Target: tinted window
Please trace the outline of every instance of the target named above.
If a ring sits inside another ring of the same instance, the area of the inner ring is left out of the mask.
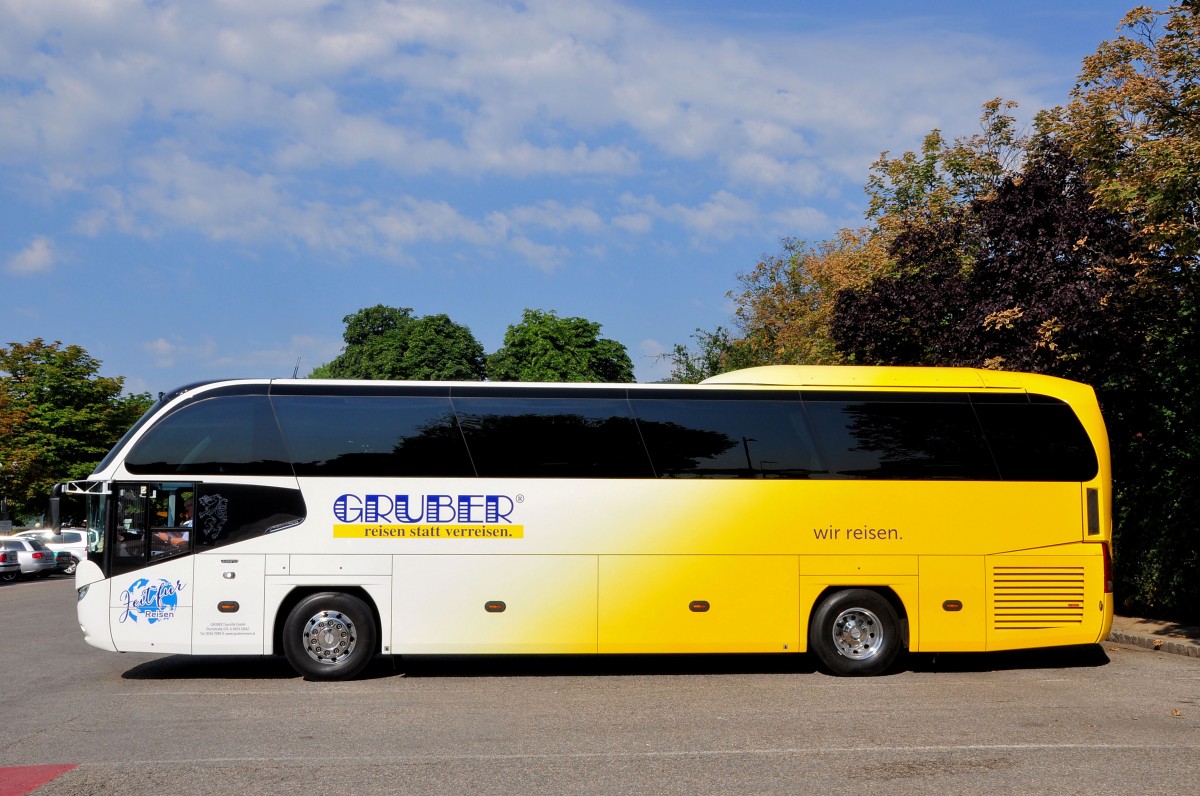
[[[1002,476],[1006,480],[1029,481],[1084,481],[1093,479],[1098,471],[1098,461],[1089,437],[1074,413],[1067,404],[1050,399],[1032,404],[1023,398],[1018,402],[998,402],[980,397],[975,400],[975,408]]]
[[[298,490],[282,488],[231,484],[199,484],[194,517],[191,522],[196,550],[206,547],[218,547],[291,527],[305,518],[306,510],[302,495]]]
[[[146,499],[146,513],[150,526],[149,544],[151,561],[191,552],[192,518],[195,493],[193,484],[153,484],[147,486]]]
[[[110,570],[105,574],[116,575],[145,566],[148,558],[149,522],[147,516],[146,499],[149,487],[145,485],[122,485],[117,491],[116,510],[117,514],[114,532],[114,542],[111,548],[111,559]]]
[[[803,408],[799,400],[766,400],[733,394],[723,398],[635,398],[631,402],[657,475],[661,478],[805,478],[821,469],[805,422]]]
[[[806,393],[804,399],[815,438],[831,477],[848,478],[932,480],[951,479],[996,480],[998,474],[966,394],[862,394]]]
[[[267,396],[235,395],[204,399],[180,408],[151,427],[126,458],[126,468],[133,473],[272,475],[292,475],[291,470]]]
[[[522,397],[454,397],[454,404],[477,474],[483,477],[588,478],[648,478],[654,476],[625,399],[526,396]]]
[[[272,397],[287,446],[298,476],[420,476],[469,477],[474,473],[448,398],[432,396],[347,396],[292,395]]]

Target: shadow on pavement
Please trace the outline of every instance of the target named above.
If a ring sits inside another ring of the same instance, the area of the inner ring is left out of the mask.
[[[286,679],[300,677],[283,657],[269,656],[208,656],[168,655],[136,665],[123,673],[122,678],[128,680],[213,680],[236,679]]]
[[[370,680],[398,676],[417,678],[551,677],[613,677],[659,675],[694,676],[760,674],[823,674],[813,656],[804,654],[730,654],[684,655],[527,655],[465,656],[426,655],[397,657],[377,656],[358,679]],[[1108,665],[1109,659],[1100,644],[1069,647],[987,653],[914,654],[901,656],[885,677],[907,673],[980,672],[1003,670],[1085,668]],[[299,679],[298,675],[282,656],[245,657],[169,655],[134,666],[121,676],[129,680]]]
[[[964,653],[914,654],[909,656],[905,665],[911,672],[982,672],[1004,670],[1091,668],[1107,665],[1111,661],[1100,644],[1074,646],[984,653]]]
[[[406,656],[396,660],[397,670],[407,677],[492,677],[619,676],[670,675],[783,674],[811,674],[815,672],[815,660],[807,655],[765,654],[715,654],[703,655],[679,654],[675,655],[479,656]]]
[[[358,680],[367,680],[398,676],[411,677],[526,677],[682,675],[814,673],[813,660],[807,655],[494,655],[449,656],[443,655],[397,656],[376,656]],[[287,679],[300,677],[282,656],[203,656],[170,655],[135,665],[121,675],[125,680],[162,680]]]

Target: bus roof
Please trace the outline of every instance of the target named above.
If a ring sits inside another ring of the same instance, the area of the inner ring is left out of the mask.
[[[1026,387],[1032,374],[954,367],[850,366],[824,366],[772,365],[743,369],[713,376],[700,383],[707,385],[816,386],[827,387],[963,388],[981,388],[1018,389]]]
[[[835,387],[889,389],[988,389],[1044,391],[1053,395],[1083,387],[1090,392],[1090,387],[1061,378],[1037,374],[963,367],[855,366],[838,365],[769,365],[742,369],[716,375],[701,381],[698,386],[721,387]],[[185,394],[233,384],[275,386],[291,385],[313,387],[323,383],[332,386],[359,386],[368,384],[386,388],[388,384],[424,385],[448,388],[544,388],[567,387],[587,389],[621,387],[638,389],[689,386],[657,383],[605,384],[600,383],[496,382],[441,382],[287,379],[262,378],[209,381],[191,384],[160,395],[160,405],[164,405]]]

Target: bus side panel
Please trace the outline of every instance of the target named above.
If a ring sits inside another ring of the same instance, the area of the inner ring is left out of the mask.
[[[590,555],[404,555],[395,557],[392,599],[394,612],[393,651],[398,654],[596,653],[597,593],[597,557]]]
[[[600,557],[600,590],[599,651],[603,653],[758,652],[797,651],[799,643],[798,564],[797,556],[663,556],[613,556]]]
[[[195,559],[195,594],[193,641],[193,652],[197,654],[265,654],[268,636],[263,625],[265,578],[265,555],[237,555],[226,550],[214,553],[197,555]]]
[[[914,651],[940,652],[984,651],[986,647],[987,600],[985,596],[984,556],[921,556],[919,564],[919,634],[914,636],[910,649]]]
[[[1000,650],[1095,643],[1108,620],[1111,604],[1104,592],[1102,546],[1093,544],[1078,544],[1065,553],[1063,547],[1041,555],[1028,554],[987,556],[985,567],[987,598],[987,650]]]
[[[194,556],[185,555],[128,574],[112,577],[109,604],[110,626],[114,645],[118,650],[163,653],[190,653],[194,590],[193,573]]]

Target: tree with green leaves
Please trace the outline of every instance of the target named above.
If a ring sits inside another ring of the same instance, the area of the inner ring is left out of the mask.
[[[1118,517],[1117,573],[1128,599],[1148,608],[1200,615],[1200,392],[1195,387],[1200,380],[1200,2],[1185,0],[1158,12],[1140,5],[1122,20],[1121,34],[1087,58],[1069,104],[1051,118],[1055,133],[1077,159],[1087,164],[1086,175],[1098,205],[1123,216],[1136,241],[1131,258],[1143,296],[1169,296],[1172,310],[1162,312],[1153,329],[1139,387],[1145,398],[1126,426],[1114,428],[1114,471],[1120,492],[1114,507]]]
[[[692,336],[695,343],[695,348],[682,344],[675,344],[671,352],[658,356],[671,364],[670,376],[664,381],[679,384],[694,384],[716,375],[741,367],[738,363],[744,350],[731,335],[727,328],[719,326],[712,332],[698,328]],[[746,367],[753,365],[747,362]]]
[[[1142,5],[1131,10],[1122,21],[1120,37],[1102,44],[1096,53],[1086,58],[1070,103],[1055,116],[1056,130],[1076,158],[1089,164],[1089,177],[1098,202],[1131,218],[1148,245],[1146,251],[1157,257],[1169,251],[1173,276],[1191,281],[1194,289],[1200,262],[1200,2],[1185,0],[1159,12]]]
[[[601,325],[579,317],[560,317],[553,311],[525,309],[520,322],[509,326],[505,334],[502,347],[487,358],[487,376],[492,381],[561,382],[607,382],[622,383],[634,381],[633,364],[623,344],[600,336]]]
[[[1019,132],[1016,119],[1012,113],[1017,103],[996,98],[983,104],[978,133],[946,142],[940,130],[932,130],[923,140],[920,153],[907,152],[893,159],[885,151],[872,166],[866,189],[869,199],[867,217],[875,223],[877,231],[886,233],[889,228],[902,224],[910,228],[920,223],[936,224],[949,218],[959,208],[976,199],[987,197],[1020,168],[1030,138]]]
[[[57,481],[85,478],[131,425],[149,408],[153,401],[148,394],[123,394],[124,378],[99,376],[100,362],[79,346],[48,343],[39,338],[27,343],[10,343],[8,347],[0,347],[0,494],[7,499],[10,513],[19,520],[43,515],[51,489]]]
[[[1129,263],[1134,244],[1121,217],[1097,206],[1078,165],[1051,137],[1041,136],[1030,144],[1021,173],[1009,177],[987,195],[955,208],[936,223],[905,221],[898,225],[888,252],[896,268],[859,288],[839,292],[830,324],[838,347],[858,363],[973,366],[1048,373],[1100,385],[1123,382],[1127,372],[1141,370],[1151,320],[1166,307],[1137,293],[1136,271]],[[1126,332],[1122,345],[1114,346],[1109,335],[1114,328]]]
[[[484,375],[484,350],[468,328],[454,322],[445,314],[414,317],[411,309],[376,305],[346,316],[342,321],[347,325],[343,337],[346,347],[336,359],[313,370],[311,378],[423,380],[436,381],[480,381]]]
[[[1018,131],[1012,103],[996,99],[983,104],[979,133],[947,141],[937,129],[926,135],[919,153],[907,152],[893,158],[885,151],[872,166],[866,189],[869,197],[868,224],[858,229],[841,229],[832,239],[814,243],[785,237],[781,254],[764,256],[750,272],[737,275],[742,289],[727,294],[735,303],[735,329],[696,333],[697,350],[678,344],[670,355],[675,380],[688,382],[736,368],[770,364],[842,364],[848,357],[834,341],[829,325],[836,298],[844,291],[864,289],[870,282],[893,274],[899,268],[920,269],[920,262],[898,263],[890,252],[895,238],[902,233],[911,237],[917,229],[936,230],[968,202],[992,193],[1020,166],[1029,138]],[[957,266],[969,265],[969,252],[954,250],[966,260]]]

